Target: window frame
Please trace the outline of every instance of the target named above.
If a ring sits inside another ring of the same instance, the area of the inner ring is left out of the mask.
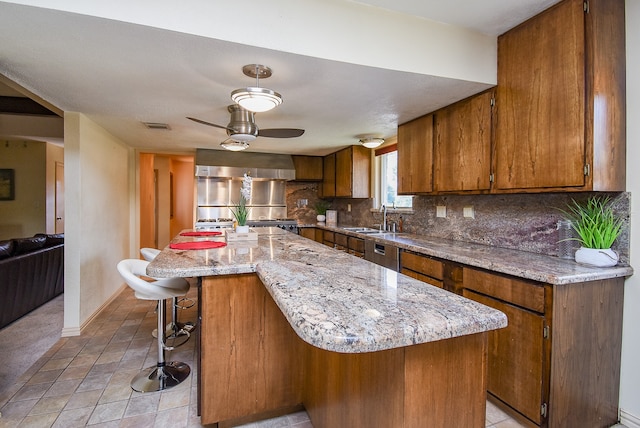
[[[374,166],[373,170],[374,178],[373,182],[374,184],[374,195],[372,211],[376,211],[380,210],[384,200],[385,200],[383,192],[383,180],[382,176],[383,172],[383,156],[392,152],[397,151],[397,144],[391,144],[388,146],[384,146],[376,150],[374,154]],[[410,214],[414,212],[413,206],[414,202],[414,195],[399,195],[402,196],[407,196],[411,198],[411,207],[401,207],[387,206],[387,212],[408,213]]]

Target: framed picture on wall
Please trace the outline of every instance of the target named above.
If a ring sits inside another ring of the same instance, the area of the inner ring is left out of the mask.
[[[0,200],[15,200],[15,190],[14,169],[0,169]]]

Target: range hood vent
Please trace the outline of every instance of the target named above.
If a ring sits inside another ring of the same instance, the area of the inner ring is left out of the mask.
[[[195,174],[198,177],[242,177],[245,173],[256,179],[270,179],[295,180],[295,169],[291,155],[245,152],[232,152],[224,150],[217,150],[197,149],[195,160],[196,169]]]

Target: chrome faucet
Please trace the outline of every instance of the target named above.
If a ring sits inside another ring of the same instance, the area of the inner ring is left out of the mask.
[[[382,230],[386,232],[387,230],[387,208],[385,204],[381,205],[380,212],[384,213],[383,214],[382,223]]]

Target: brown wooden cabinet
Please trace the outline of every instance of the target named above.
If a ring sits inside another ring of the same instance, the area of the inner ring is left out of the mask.
[[[319,196],[324,198],[331,197],[364,198],[370,198],[371,168],[371,151],[362,146],[351,146],[331,154],[324,157],[323,162],[323,180],[319,190]]]
[[[616,423],[620,372],[619,366],[622,334],[622,313],[624,278],[560,285],[545,284],[472,268],[463,267],[464,296],[504,312],[508,318],[508,327],[489,332],[488,377],[488,393],[504,405],[508,406],[541,427],[592,426],[608,427]]]
[[[522,191],[625,191],[625,25],[623,0],[589,0],[586,13],[583,0],[565,0],[502,35],[498,40],[498,82],[496,99],[495,176],[494,192]]]
[[[348,252],[348,236],[344,234],[336,233],[334,233],[334,248],[341,251]]]
[[[292,157],[296,173],[296,181],[323,181],[323,157],[319,156],[311,156],[293,155]]]
[[[364,239],[340,233],[328,231],[323,231],[323,243],[326,245],[331,246],[338,250],[346,252],[357,257],[364,258]]]
[[[400,251],[400,272],[406,275],[438,287],[443,289],[443,262],[428,256],[423,255],[404,250]]]
[[[433,160],[433,115],[430,114],[398,126],[397,144],[398,166],[398,194],[406,194],[429,193],[433,190],[432,170]]]
[[[351,146],[336,152],[335,185],[336,189],[335,194],[336,197],[360,198],[370,198],[371,150],[361,146]]]
[[[331,154],[323,157],[323,180],[319,188],[319,196],[323,198],[334,197],[336,196],[336,153]]]
[[[299,235],[317,242],[323,243],[324,238],[323,229],[316,228],[312,227],[300,227],[299,230]]]
[[[462,294],[463,284],[462,265],[448,261],[402,249],[400,252],[400,261],[399,259],[400,272],[406,275],[446,290],[458,294]]]
[[[492,128],[492,102],[495,92],[491,90],[478,95],[474,96],[435,112],[434,166],[433,171],[433,191],[440,192],[490,191]]]
[[[335,247],[335,233],[331,231],[323,230],[322,233],[322,243],[330,247]]]
[[[349,254],[353,255],[360,258],[364,258],[365,248],[365,243],[364,239],[350,236],[348,238],[348,250]]]

